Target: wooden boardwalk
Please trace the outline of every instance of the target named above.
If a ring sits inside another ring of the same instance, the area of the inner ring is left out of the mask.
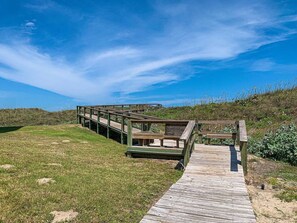
[[[256,222],[254,213],[248,195],[244,179],[243,168],[239,165],[240,153],[237,148],[226,146],[220,146],[196,144],[189,162],[183,175],[180,180],[172,186],[156,204],[152,207],[141,221],[141,223],[147,223],[160,222],[164,223],[183,222],[206,222],[210,223],[219,222],[234,222],[243,223],[248,222],[252,223]]]

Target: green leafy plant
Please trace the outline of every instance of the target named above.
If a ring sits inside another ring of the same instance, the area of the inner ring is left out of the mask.
[[[297,165],[297,129],[296,125],[292,124],[290,125],[284,125],[282,126],[274,132],[270,132],[265,135],[263,139],[259,140],[251,140],[248,148],[250,152],[262,157],[287,162],[293,165]]]

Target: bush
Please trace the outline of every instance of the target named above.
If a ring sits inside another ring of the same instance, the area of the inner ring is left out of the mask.
[[[297,127],[293,124],[289,125],[284,125],[282,126],[274,132],[270,132],[266,134],[262,140],[251,140],[248,148],[249,152],[253,153],[264,158],[270,158],[274,160],[278,160],[287,162],[293,165],[297,165]]]

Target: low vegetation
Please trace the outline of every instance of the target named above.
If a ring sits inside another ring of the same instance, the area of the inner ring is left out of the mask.
[[[293,165],[297,165],[297,127],[294,125],[284,125],[275,131],[268,132],[261,140],[251,140],[249,144],[249,152],[253,153],[264,158],[269,158],[274,160],[278,160],[282,161],[287,162]]]
[[[1,109],[0,112],[0,126],[27,126],[32,125],[30,126],[39,125],[46,125],[67,124],[71,124],[76,123],[76,111],[74,110],[67,110],[55,112],[49,112],[41,109],[35,108],[29,108],[27,109],[19,108],[17,109]]]
[[[174,169],[176,162],[147,159],[131,159],[124,156],[127,147],[75,125],[57,125],[55,126],[35,126],[19,128],[1,128],[0,139],[1,143],[0,152],[0,222],[48,222],[54,217],[49,213],[57,211],[72,211],[79,213],[73,222],[138,222],[148,210],[153,203],[181,176],[182,172]]]

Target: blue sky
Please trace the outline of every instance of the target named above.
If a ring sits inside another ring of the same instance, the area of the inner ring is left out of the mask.
[[[134,1],[112,0],[106,1],[82,0],[31,0],[27,1],[7,0],[0,0],[0,108],[31,107],[39,107],[50,110],[58,110],[72,108],[77,104],[138,103],[156,102],[168,105],[183,105],[213,99],[228,99],[236,97],[255,88],[262,89],[282,84],[294,84],[297,80],[297,1],[234,1],[230,0],[220,1],[205,1],[189,0],[185,1],[163,0]]]

